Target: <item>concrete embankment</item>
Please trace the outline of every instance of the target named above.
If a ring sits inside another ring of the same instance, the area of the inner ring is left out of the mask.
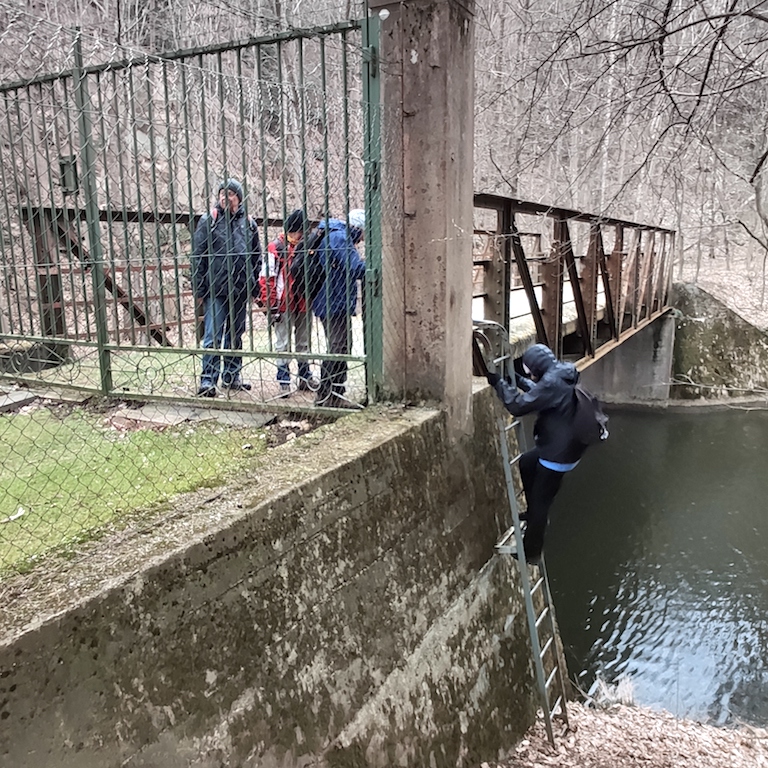
[[[99,542],[87,556],[1,607],[0,764],[24,767],[213,766],[308,766],[470,765],[515,743],[533,721],[536,706],[527,631],[516,567],[492,554],[507,503],[498,444],[498,402],[484,382],[476,384],[472,431],[460,436],[450,429],[444,411],[426,408],[379,407],[343,419],[268,452],[239,483],[185,497],[154,524],[134,534]]]

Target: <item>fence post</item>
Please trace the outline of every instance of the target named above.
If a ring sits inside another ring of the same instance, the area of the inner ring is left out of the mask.
[[[364,53],[363,82],[364,130],[364,172],[365,180],[364,197],[366,213],[366,269],[364,315],[364,326],[367,374],[367,391],[370,402],[378,399],[382,385],[383,345],[382,283],[381,278],[382,247],[381,232],[382,198],[380,180],[381,135],[380,116],[381,106],[380,102],[379,41],[380,22],[378,17],[366,15],[363,25],[363,49]]]
[[[94,316],[96,326],[101,390],[105,396],[112,390],[112,377],[107,322],[105,280],[96,181],[96,155],[93,143],[90,112],[91,105],[87,79],[83,70],[83,62],[80,30],[78,27],[74,47],[74,62],[73,75],[76,105],[78,112],[78,126],[80,142],[80,155],[85,203],[85,211],[91,261],[91,271],[93,288]]]

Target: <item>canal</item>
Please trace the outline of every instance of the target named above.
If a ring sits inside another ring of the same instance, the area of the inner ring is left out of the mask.
[[[766,411],[668,412],[611,410],[610,441],[591,450],[565,482],[553,508],[546,546],[548,570],[571,677],[586,691],[597,675],[610,684],[629,677],[637,704],[665,709],[677,715],[721,725],[742,722],[768,726],[768,415]]]

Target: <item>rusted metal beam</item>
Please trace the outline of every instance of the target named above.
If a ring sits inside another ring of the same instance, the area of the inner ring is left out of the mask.
[[[551,347],[550,342],[551,338],[547,329],[542,312],[535,294],[534,285],[514,217],[510,220],[510,240],[513,256],[517,265],[520,278],[528,300],[538,341]]]
[[[550,257],[544,263],[541,270],[542,284],[542,301],[541,308],[549,346],[557,356],[561,357],[563,344],[562,334],[563,266],[563,251],[562,244],[565,237],[563,230],[563,219],[553,219],[553,233]]]
[[[623,306],[622,291],[623,269],[624,225],[615,225],[614,243],[611,255],[608,261],[608,276],[606,280],[604,271],[604,281],[610,289],[611,308],[614,313],[611,322],[611,338],[618,339],[623,319]]]
[[[562,219],[600,224],[612,226],[620,225],[620,226],[672,233],[670,229],[594,214],[577,210],[557,207],[490,194],[477,194],[474,198],[476,207],[492,208],[501,201],[510,200],[512,208],[512,212],[531,215],[546,216],[556,219]]]
[[[600,225],[593,222],[590,226],[587,252],[582,261],[582,268],[580,280],[586,313],[586,320],[593,351],[596,345],[597,337],[597,310],[598,276],[603,267],[604,257]]]
[[[165,329],[152,322],[143,308],[130,298],[127,292],[115,281],[110,270],[104,267],[104,281],[105,287],[115,298],[118,304],[125,308],[139,326],[145,330],[151,338],[163,346],[174,346],[165,333]],[[73,220],[60,213],[54,220],[47,219],[50,223],[50,234],[69,252],[74,253],[87,270],[91,262],[90,254],[80,241],[73,227]],[[31,216],[33,221],[50,216],[51,211],[59,211],[63,209],[38,209],[40,214]],[[61,306],[63,311],[63,302]]]
[[[585,354],[591,356],[594,351],[590,327],[587,316],[587,312],[582,294],[580,281],[567,220],[560,220],[561,250],[563,260],[568,271],[570,283],[577,314],[577,325],[580,333]]]

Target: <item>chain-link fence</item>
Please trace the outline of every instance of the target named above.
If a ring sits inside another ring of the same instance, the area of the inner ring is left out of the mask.
[[[253,470],[254,461],[269,448],[344,408],[360,408],[375,395],[382,349],[379,161],[381,137],[377,84],[371,74],[378,20],[347,21],[156,56],[138,52],[9,7],[0,0],[0,357],[0,437],[7,456],[0,467],[0,580],[55,554],[77,554],[95,538],[156,524],[183,493],[217,494],[206,489]],[[305,262],[303,276],[290,267]]]
[[[0,124],[7,138],[0,161],[0,184],[4,190],[0,220],[0,375],[35,386],[58,385],[136,397],[224,396],[276,408],[360,406],[369,393],[366,364],[366,334],[381,327],[377,291],[364,292],[366,270],[375,276],[380,262],[376,234],[381,201],[367,180],[378,151],[377,109],[366,82],[369,23],[353,21],[155,57],[129,55],[117,48],[105,62],[103,44],[62,27],[48,47],[39,39],[45,30],[22,15],[10,18],[0,41],[36,62],[19,71],[25,78],[0,86]],[[319,296],[295,298],[290,265],[295,249],[284,222],[296,208],[307,214],[298,230],[306,244],[317,226],[328,235],[315,250],[322,267]],[[234,178],[244,215],[218,200],[220,184]],[[349,211],[365,211],[351,223]]]

